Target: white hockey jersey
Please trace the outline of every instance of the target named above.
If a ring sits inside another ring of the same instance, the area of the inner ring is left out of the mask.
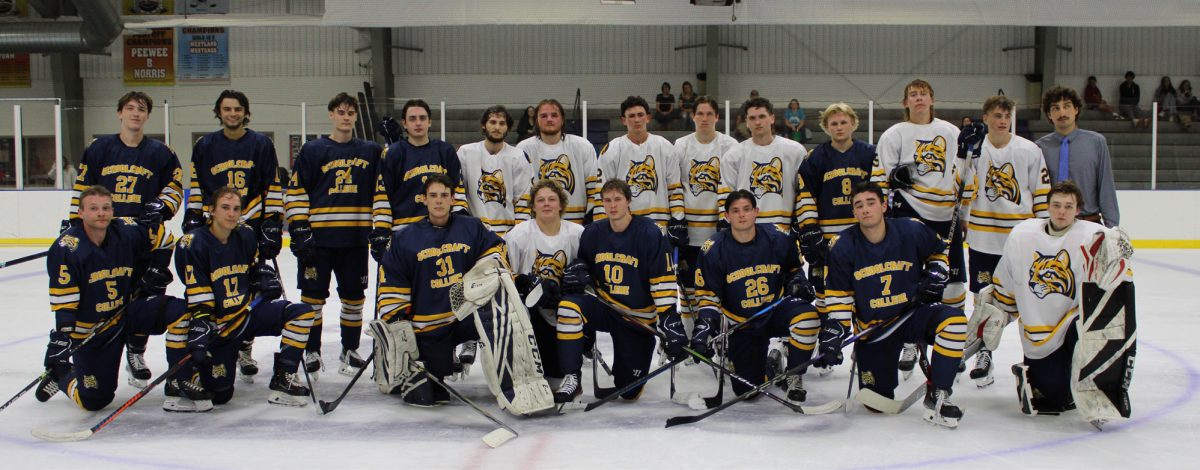
[[[808,155],[804,145],[788,139],[776,136],[769,145],[761,146],[748,139],[731,148],[721,159],[721,172],[722,184],[725,188],[723,195],[742,188],[750,191],[757,197],[758,222],[775,224],[781,231],[788,232],[795,226],[817,223],[817,208],[815,202],[805,189],[798,173],[800,165]],[[724,197],[720,197],[720,216],[724,217]]]
[[[888,128],[881,136],[877,145],[878,164],[881,171],[873,171],[873,180],[887,188],[887,179],[893,169],[900,165],[915,164],[911,175],[914,183],[912,188],[899,191],[900,195],[910,203],[922,219],[939,222],[951,220],[957,194],[957,178],[965,176],[959,173],[967,171],[962,167],[965,163],[957,154],[959,129],[946,121],[934,118],[930,124],[916,124],[909,122],[901,122]],[[969,200],[971,195],[969,186],[964,192],[964,200]]]
[[[1002,256],[993,274],[992,280],[995,287],[994,297],[999,307],[1018,318],[1024,355],[1033,359],[1045,358],[1063,344],[1066,330],[1079,314],[1080,298],[1084,276],[1082,272],[1083,260],[1082,245],[1090,241],[1093,235],[1104,227],[1095,223],[1079,220],[1063,235],[1055,236],[1047,233],[1048,219],[1028,219],[1018,224],[1010,233],[1004,247]]]
[[[967,242],[973,250],[991,254],[1001,254],[1008,234],[1021,221],[1031,218],[1048,218],[1047,196],[1050,190],[1050,179],[1040,148],[1033,142],[1018,136],[1012,136],[1010,142],[1002,148],[995,148],[990,141],[985,138],[980,158],[973,160],[967,180],[974,181],[973,186],[977,189],[970,206],[967,236]]]
[[[508,232],[518,221],[528,219],[530,215],[528,191],[531,183],[531,164],[525,153],[506,143],[496,155],[489,153],[483,141],[463,145],[457,152],[460,164],[469,213],[483,222],[492,231],[501,236]]]
[[[700,246],[715,233],[716,222],[720,214],[719,198],[721,187],[721,157],[731,148],[737,144],[736,139],[718,132],[713,140],[705,144],[699,143],[695,133],[684,136],[676,140],[675,145],[676,156],[680,164],[681,181],[683,192],[685,218],[688,226],[689,242],[690,246]]]
[[[634,143],[625,135],[614,139],[602,149],[599,159],[599,179],[600,183],[611,178],[623,178],[629,186],[633,197],[630,206],[632,214],[646,217],[665,228],[668,218],[684,220],[683,192],[679,174],[680,168],[673,145],[661,136],[650,134],[645,142],[639,145]],[[600,220],[603,211],[600,207],[596,213],[596,220]]]
[[[558,182],[568,195],[564,219],[581,224],[587,211],[599,205],[599,191],[601,183],[598,178],[597,169],[597,156],[594,146],[582,137],[565,133],[557,144],[551,145],[546,143],[538,136],[528,138],[517,144],[517,148],[525,152],[531,160],[533,180],[548,179]]]
[[[507,245],[510,266],[517,274],[535,274],[544,279],[553,279],[561,282],[564,269],[575,260],[578,252],[580,238],[584,229],[581,225],[563,220],[558,234],[552,236],[544,233],[533,219],[519,223],[503,237]]]

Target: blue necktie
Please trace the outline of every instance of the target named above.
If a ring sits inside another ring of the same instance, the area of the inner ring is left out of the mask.
[[[1059,152],[1058,168],[1056,182],[1069,179],[1069,138],[1063,137]]]

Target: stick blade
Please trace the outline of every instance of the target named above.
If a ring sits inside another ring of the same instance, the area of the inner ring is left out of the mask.
[[[485,444],[491,448],[496,448],[519,436],[518,434],[505,428],[501,427],[483,436],[482,439]]]
[[[85,440],[91,437],[95,433],[90,429],[67,432],[41,429],[35,429],[30,432],[34,437],[51,442],[75,442]]]
[[[844,403],[840,400],[834,400],[820,405],[810,406],[801,406],[802,414],[811,415],[818,415],[827,414],[835,412],[841,408]]]
[[[695,422],[699,416],[704,416],[702,415],[695,416],[680,416],[672,417],[667,419],[665,427],[668,428],[684,424],[689,424]]]

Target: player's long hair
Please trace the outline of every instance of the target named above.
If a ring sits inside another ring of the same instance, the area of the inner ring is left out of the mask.
[[[1067,87],[1056,86],[1045,92],[1042,101],[1042,110],[1047,120],[1050,120],[1050,109],[1053,104],[1065,100],[1070,101],[1078,113],[1082,108],[1082,101],[1075,90]]]
[[[568,195],[562,187],[555,181],[548,179],[539,179],[531,188],[529,193],[530,201],[529,199],[530,206],[532,206],[538,192],[543,189],[550,189],[558,198],[560,206],[558,211],[561,218],[565,213]]]
[[[539,116],[541,107],[548,105],[554,106],[558,111],[560,118],[565,120],[565,111],[563,105],[555,99],[551,98],[540,100],[534,108],[534,114],[533,118],[535,126],[540,134],[540,124],[538,116]],[[561,128],[559,133],[562,133]]]
[[[928,90],[931,98],[934,98],[934,91],[931,85],[926,81],[922,79],[915,79],[905,86],[902,98],[902,103],[907,100],[907,96],[910,90],[915,89],[923,89]],[[932,122],[936,117],[934,106],[930,105],[930,122]],[[910,121],[910,111],[906,106],[904,109],[904,117],[905,121]]]
[[[238,190],[230,186],[224,186],[217,189],[209,196],[208,206],[211,208],[215,208],[219,200],[226,195],[231,194],[238,198],[241,202],[241,195]]]
[[[505,121],[507,129],[512,129],[513,119],[511,115],[503,105],[495,105],[486,109],[482,114],[480,120],[480,131],[486,138],[487,134],[486,127],[487,122],[492,115],[501,115]]]

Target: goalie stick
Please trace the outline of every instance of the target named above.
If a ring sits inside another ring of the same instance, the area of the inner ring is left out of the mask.
[[[495,448],[520,435],[512,428],[486,411],[438,378],[432,374],[428,373],[424,368],[417,363],[420,370],[426,377],[444,389],[456,398],[469,406],[475,411],[490,421],[496,424],[500,427],[481,437],[485,444],[492,448]]]

